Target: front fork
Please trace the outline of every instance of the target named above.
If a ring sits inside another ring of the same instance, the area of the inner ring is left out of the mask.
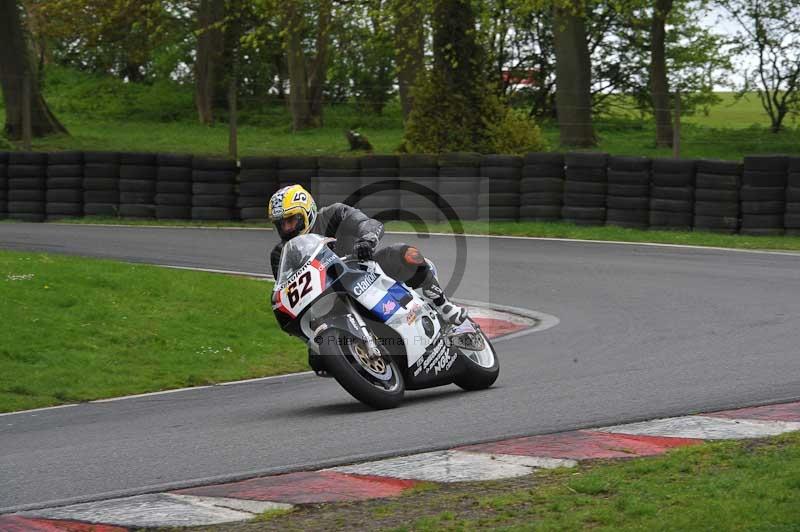
[[[351,300],[348,297],[347,302],[347,307],[350,313],[354,318],[360,329],[365,340],[370,358],[375,359],[381,358],[381,352],[377,344],[373,335],[360,314],[354,306]]]

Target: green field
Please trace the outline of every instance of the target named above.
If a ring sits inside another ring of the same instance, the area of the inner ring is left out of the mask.
[[[306,370],[305,346],[280,331],[269,306],[270,283],[251,279],[82,258],[0,251],[0,321],[3,341],[0,345],[0,412],[16,410]]]
[[[525,531],[597,530],[601,531],[700,530],[750,530],[791,531],[800,527],[800,434],[794,433],[766,440],[714,443],[674,450],[664,456],[629,460],[590,462],[573,469],[546,471],[513,480],[477,483],[458,483],[419,490],[395,499],[301,507],[293,512],[267,516],[256,522],[214,526],[214,530],[228,532],[250,532],[268,530],[382,530],[423,532],[484,530]]]
[[[195,119],[192,87],[163,81],[152,86],[127,84],[120,81],[54,67],[48,70],[45,95],[53,110],[70,131],[71,136],[57,136],[34,140],[36,150],[91,150],[181,152],[220,156],[228,154],[228,130],[225,117],[214,127],[201,126]],[[269,99],[243,98],[239,136],[239,156],[350,154],[344,133],[347,129],[356,128],[368,137],[378,153],[395,153],[402,143],[403,127],[399,103],[393,100],[381,115],[372,114],[351,103],[328,105],[324,112],[325,127],[319,129],[295,133],[291,132],[291,117],[285,105]],[[741,159],[744,155],[762,153],[800,153],[800,128],[788,118],[786,131],[776,135],[768,131],[769,121],[754,93],[736,101],[731,93],[720,93],[721,103],[684,119],[681,155],[686,158],[702,158]],[[651,117],[640,117],[635,112],[616,112],[612,115],[599,115],[594,118],[600,150],[619,155],[671,156],[672,151],[654,148],[654,128]],[[551,149],[559,150],[557,123],[546,121],[540,125]]]

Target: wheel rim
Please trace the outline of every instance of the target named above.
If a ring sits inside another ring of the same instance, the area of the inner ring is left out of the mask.
[[[495,364],[495,358],[493,349],[483,332],[479,332],[483,340],[484,348],[478,351],[474,350],[467,350],[462,348],[461,351],[465,356],[478,365],[485,368],[492,368]]]
[[[368,348],[365,343],[360,339],[349,343],[350,361],[356,371],[371,384],[376,387],[386,391],[395,391],[400,385],[394,364],[390,361],[385,360],[383,356],[376,358],[370,357]]]

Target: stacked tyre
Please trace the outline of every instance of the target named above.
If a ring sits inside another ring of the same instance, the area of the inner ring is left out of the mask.
[[[311,188],[315,190],[318,203],[318,207],[335,203],[347,203],[354,206],[359,200],[358,191],[361,183],[360,179],[359,160],[354,157],[350,158],[332,157],[325,156],[318,159],[319,168]]]
[[[267,208],[269,199],[278,189],[278,159],[274,157],[246,157],[241,160],[241,168],[239,174],[239,182],[237,203],[240,218],[245,221],[266,222],[268,214]]]
[[[402,186],[399,196],[399,210],[398,217],[403,220],[414,221],[422,220],[427,221],[436,221],[439,217],[439,210],[437,201],[438,163],[436,156],[430,155],[403,155],[398,158],[398,179]]]
[[[46,214],[48,219],[52,220],[71,217],[83,217],[83,152],[55,152],[49,154],[47,172]]]
[[[83,181],[83,192],[84,212],[85,216],[110,216],[115,217],[119,215],[119,191],[120,161],[119,154],[111,152],[84,152]]]
[[[120,157],[119,204],[119,216],[127,218],[139,218],[150,219],[155,218],[155,199],[158,169],[156,154],[146,153],[122,153]]]
[[[179,219],[186,220],[191,219],[193,175],[193,156],[184,154],[159,154],[157,159],[158,165],[155,204],[156,219]]]
[[[740,163],[726,161],[698,160],[697,165],[694,210],[694,230],[723,233],[737,233],[739,225],[739,192],[742,168]]]
[[[9,153],[7,152],[0,152],[0,219],[6,219],[8,214],[7,210],[8,180],[7,172]]]
[[[234,160],[203,158],[194,157],[193,161],[192,188],[192,200],[191,219],[196,220],[212,221],[217,220],[231,220],[236,218],[235,206],[237,201],[235,191],[238,171],[237,162]]]
[[[742,176],[742,186],[740,191],[741,209],[741,224],[740,233],[750,235],[784,235],[784,218],[786,206],[786,195],[788,158],[784,156],[749,156],[744,158],[744,164]]]
[[[438,184],[439,206],[444,218],[449,218],[454,215],[463,220],[476,220],[478,216],[478,197],[480,189],[480,174],[481,154],[465,152],[455,152],[439,156],[439,173]]]
[[[665,159],[654,159],[652,163],[650,211],[649,220],[651,229],[678,230],[690,230],[693,224],[694,183],[695,177],[695,162],[691,160]]]
[[[565,154],[565,172],[564,199],[562,211],[562,220],[581,225],[603,225],[606,219],[607,165],[607,154],[578,152]]]
[[[479,209],[479,219],[484,220],[515,221],[519,219],[520,211],[520,183],[523,158],[505,155],[487,155],[482,158],[480,170],[481,175],[478,201]]]
[[[787,170],[788,172],[787,179],[785,224],[786,235],[800,236],[800,157],[790,157],[788,160]]]
[[[11,152],[9,157],[8,174],[8,218],[31,222],[41,222],[45,221],[46,205],[47,154],[30,152]]]
[[[564,155],[557,153],[530,153],[525,156],[520,181],[520,219],[536,221],[556,221],[561,220],[563,202],[565,170]]]
[[[297,156],[293,157],[280,157],[278,161],[278,178],[280,187],[296,184],[300,184],[313,195],[317,192],[314,187],[318,173],[318,165],[316,157],[308,157]]]
[[[396,181],[398,176],[398,157],[391,155],[371,155],[360,158],[360,190],[359,207],[368,215],[384,221],[397,219],[400,206],[400,198],[395,187],[383,189],[379,183],[389,181]],[[378,187],[371,191],[370,186]]]
[[[608,161],[606,209],[606,224],[629,228],[646,229],[649,225],[650,189],[650,182],[651,160],[643,157],[627,157],[611,156]]]

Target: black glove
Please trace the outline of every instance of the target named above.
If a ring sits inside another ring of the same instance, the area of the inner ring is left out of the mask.
[[[376,235],[369,233],[359,238],[355,243],[353,253],[360,261],[367,261],[372,260],[378,241],[378,239]]]

